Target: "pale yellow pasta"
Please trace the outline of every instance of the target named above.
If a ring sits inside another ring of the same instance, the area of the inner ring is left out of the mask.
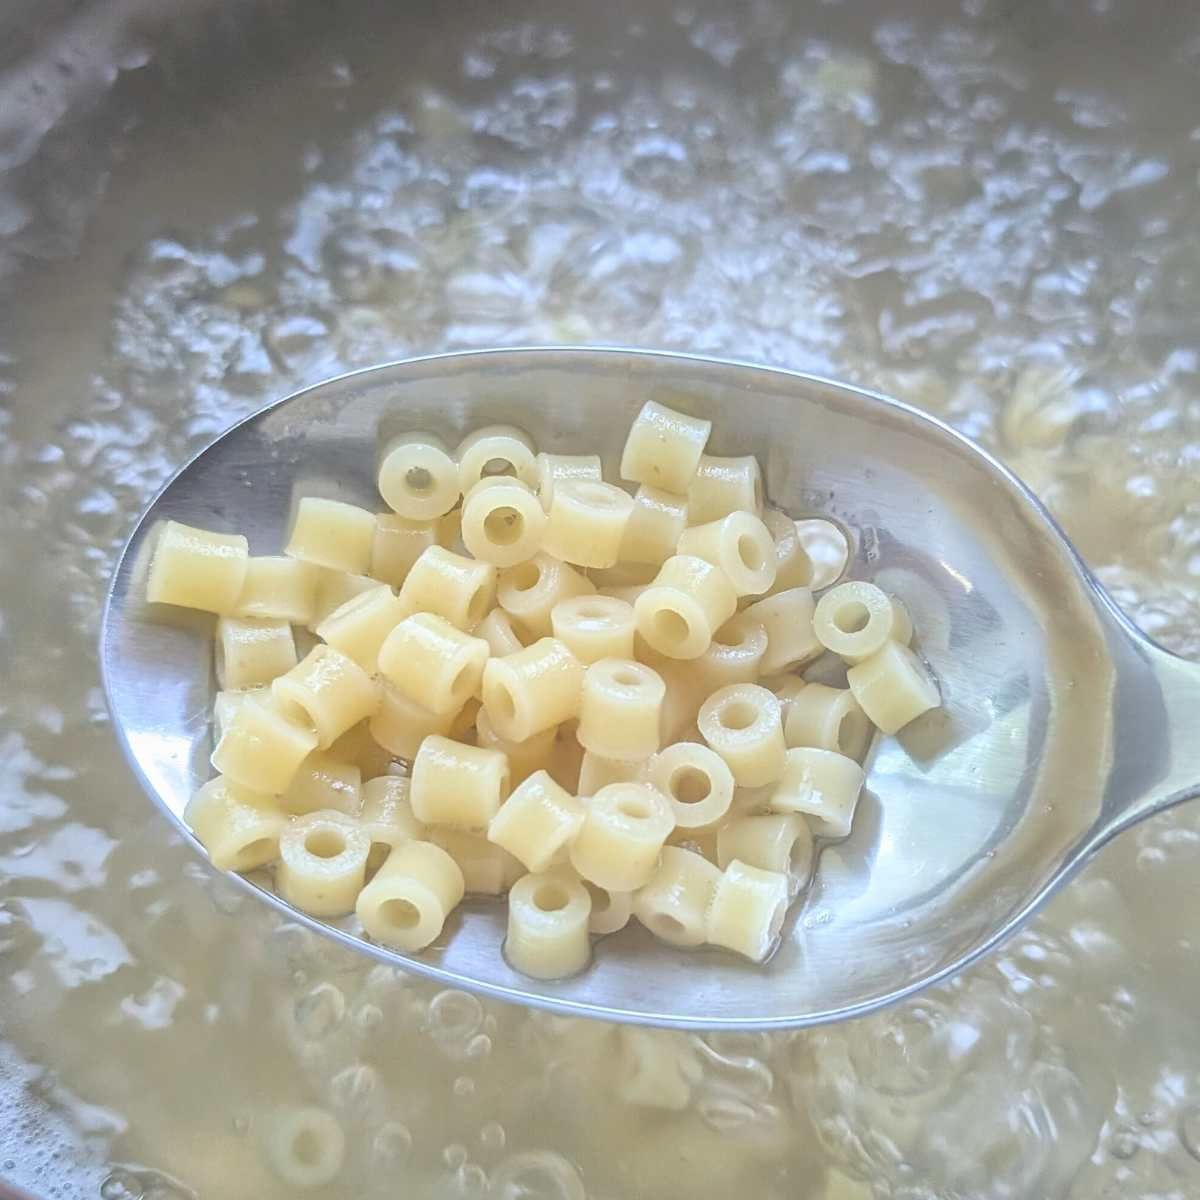
[[[451,855],[462,872],[466,892],[473,895],[499,896],[503,894],[526,872],[520,862],[505,849],[488,841],[482,833],[442,827],[428,829],[427,838]]]
[[[401,621],[388,634],[378,653],[378,668],[383,677],[412,700],[434,713],[457,713],[477,691],[490,653],[487,641],[463,632],[441,616],[426,612],[418,612]]]
[[[400,516],[415,521],[430,521],[445,514],[455,506],[461,493],[458,466],[442,440],[434,435],[425,433],[408,433],[391,440],[381,457],[378,478],[379,491],[385,502]]]
[[[421,823],[473,830],[485,830],[509,792],[509,768],[505,755],[493,749],[463,745],[433,734],[422,742],[412,766],[410,798],[414,815]]]
[[[219,690],[214,698],[213,711],[213,726],[214,740],[218,740],[230,723],[238,710],[248,699],[255,699],[261,702],[270,702],[270,687],[264,686],[243,690]]]
[[[709,697],[700,707],[697,723],[704,740],[728,765],[739,787],[758,787],[776,781],[783,772],[786,751],[779,702],[767,689],[751,684],[740,684],[721,689]]]
[[[508,924],[503,953],[512,967],[526,975],[540,979],[561,979],[577,973],[587,965],[591,956],[589,933],[591,898],[585,887],[568,869],[556,868],[540,873],[526,875],[514,884],[508,897]]]
[[[869,720],[885,733],[893,734],[924,713],[940,705],[938,688],[917,656],[908,647],[890,640],[872,656],[847,670],[847,679],[850,689]]]
[[[787,716],[794,701],[807,685],[805,680],[798,675],[784,674],[771,676],[761,676],[758,682],[773,692],[780,701],[786,731]]]
[[[631,760],[647,758],[658,750],[660,742],[660,715],[665,693],[665,685],[661,677],[651,668],[634,660],[613,658],[601,660],[589,666],[584,675],[580,702],[578,738],[585,751],[607,758]]]
[[[577,792],[579,796],[590,797],[602,788],[614,783],[640,781],[647,762],[641,759],[629,760],[607,758],[584,750],[579,772]]]
[[[570,863],[583,878],[613,891],[634,891],[645,884],[652,874],[665,841],[674,826],[670,805],[661,794],[645,783],[613,783],[597,791],[586,806],[585,820],[570,849]]]
[[[813,832],[823,837],[840,838],[850,834],[854,814],[865,780],[863,768],[854,760],[834,751],[805,747],[789,749],[783,774],[777,784],[770,801],[771,811],[778,813],[799,813],[807,817]]]
[[[595,595],[575,597],[559,602],[550,613],[553,636],[565,644],[580,662],[589,665],[604,658],[633,658],[635,625],[632,605],[610,596]]]
[[[537,494],[544,509],[548,511],[552,503],[555,484],[561,481],[582,479],[598,481],[602,479],[602,464],[599,456],[594,454],[574,455],[561,455],[542,452],[536,456],[537,480]]]
[[[904,604],[873,584],[861,581],[850,581],[834,587],[821,598],[816,607],[813,619],[814,632],[821,644],[851,664],[858,663],[880,650],[890,640],[906,645],[911,641],[913,630],[911,619]]]
[[[353,726],[333,742],[327,752],[334,760],[352,764],[358,767],[364,780],[384,773],[392,765],[393,757],[389,751],[378,743],[370,733],[369,720],[364,720]]]
[[[844,571],[849,557],[850,546],[846,533],[832,522],[820,519],[799,520],[794,523],[798,536],[811,564],[812,578],[808,585],[815,591],[824,589],[834,584]]]
[[[653,649],[666,656],[678,659],[694,659],[704,652],[712,640],[712,636],[737,610],[737,594],[732,584],[721,569],[696,556],[675,555],[665,561],[653,584],[639,595],[634,606],[637,631]]]
[[[716,520],[687,528],[679,538],[677,552],[682,555],[694,555],[722,569],[739,596],[765,594],[773,586],[776,574],[774,543],[766,526],[755,516],[746,512],[733,512]]]
[[[191,798],[184,811],[184,820],[208,853],[214,866],[221,870],[244,872],[263,866],[277,858],[280,838],[288,820],[275,797],[262,795],[240,787],[231,780],[220,776],[204,784]]]
[[[689,523],[698,525],[717,520],[733,512],[741,512],[758,517],[763,512],[763,485],[760,465],[754,456],[722,457],[702,455],[687,492]]]
[[[453,712],[435,713],[414,701],[385,680],[381,686],[379,710],[370,718],[369,728],[372,738],[398,758],[410,761],[415,757],[422,741],[429,735],[447,735],[453,727],[457,714]]]
[[[456,553],[465,553],[465,548],[461,539],[461,527],[462,511],[460,506],[453,509],[435,522],[437,544]]]
[[[547,636],[552,632],[551,614],[554,607],[563,600],[576,596],[595,593],[595,587],[585,576],[570,566],[544,553],[539,553],[534,558],[500,573],[497,590],[498,603],[527,635],[535,638]]]
[[[579,795],[579,781],[584,753],[576,737],[577,721],[571,720],[558,726],[555,732],[555,741],[547,768],[552,778],[571,794]]]
[[[371,844],[369,836],[356,819],[336,810],[314,812],[295,818],[280,837],[279,861],[275,870],[275,887],[280,897],[296,908],[313,916],[338,917],[354,911],[357,898],[363,887]]]
[[[543,536],[543,547],[546,553],[562,561],[590,568],[610,567],[617,563],[623,534],[633,508],[633,499],[618,487],[602,481],[582,480],[567,480],[556,485]]]
[[[344,502],[316,497],[301,497],[296,504],[285,554],[327,568],[352,574],[366,574],[370,566],[375,524],[375,513]]]
[[[368,575],[353,574],[322,568],[314,568],[318,573],[316,596],[311,620],[307,624],[312,631],[330,614],[356,596],[377,589],[381,581]]]
[[[611,567],[588,570],[588,576],[598,589],[604,591],[609,589],[631,586],[648,585],[654,581],[661,566],[661,561],[656,564],[622,561]]]
[[[538,485],[538,473],[532,440],[521,430],[511,425],[491,425],[471,432],[459,445],[456,454],[459,466],[459,487],[464,496],[484,477],[502,475],[513,475],[532,489]]]
[[[362,801],[362,772],[357,765],[343,761],[326,752],[314,751],[303,761],[289,785],[280,797],[281,805],[290,814],[301,815],[320,810],[336,810],[351,815],[358,815]]]
[[[333,1114],[315,1107],[290,1107],[276,1110],[266,1116],[263,1143],[265,1155],[271,1167],[284,1183],[295,1189],[310,1190],[333,1182],[341,1171],[345,1160],[345,1134],[340,1123]]]
[[[216,770],[244,788],[264,794],[277,795],[285,790],[303,761],[318,744],[317,734],[311,729],[294,723],[272,703],[249,699],[239,706],[212,752],[211,763]]]
[[[557,730],[553,727],[541,731],[522,741],[516,742],[501,737],[496,731],[486,711],[480,708],[475,719],[476,731],[476,741],[479,746],[499,751],[505,755],[509,764],[511,786],[515,787],[535,772],[547,766],[553,755]]]
[[[463,501],[461,535],[466,549],[475,558],[503,568],[528,560],[541,550],[547,519],[541,504],[527,485],[512,477],[495,476],[484,478],[472,488]]]
[[[375,579],[394,588],[400,588],[415,562],[428,547],[439,543],[437,522],[431,521],[412,521],[392,513],[377,515],[373,540],[369,574]]]
[[[234,613],[240,617],[273,618],[304,626],[315,619],[317,590],[322,570],[304,560],[281,556],[252,556],[248,558],[243,582]]]
[[[494,566],[458,554],[439,545],[427,547],[413,565],[400,590],[399,597],[410,613],[431,613],[443,618],[460,630],[469,631],[479,623],[491,608],[495,594],[497,573]]]
[[[663,680],[665,687],[665,693],[660,715],[660,745],[665,746],[680,739],[686,730],[694,724],[700,707],[707,694],[700,684],[691,664],[654,655],[648,656],[643,653],[637,657],[653,667]]]
[[[735,951],[755,962],[763,962],[777,945],[789,902],[789,882],[787,876],[779,872],[759,869],[735,859],[722,871],[706,921],[706,942]]]
[[[476,637],[481,638],[488,643],[491,657],[501,657],[524,649],[525,643],[517,632],[509,615],[504,609],[496,607],[476,627],[473,632]]]
[[[795,522],[785,513],[777,509],[768,507],[763,510],[762,519],[772,536],[775,546],[776,576],[772,591],[782,591],[797,587],[814,587],[814,567]]]
[[[634,893],[632,910],[640,923],[661,940],[680,947],[698,946],[705,940],[707,913],[721,875],[720,870],[700,855],[678,846],[663,846],[658,864],[647,883]]]
[[[476,722],[482,711],[481,703],[476,694],[467,700],[455,715],[447,736],[456,741],[479,744],[477,738]]]
[[[713,427],[710,421],[685,414],[649,400],[643,406],[632,425],[625,444],[620,466],[620,474],[623,479],[646,484],[680,495],[686,495]]]
[[[620,1025],[617,1030],[617,1095],[624,1104],[640,1108],[682,1113],[691,1101],[694,1089],[703,1077],[704,1071],[691,1039],[686,1035],[665,1030],[652,1030]],[[646,1193],[639,1186],[636,1195],[678,1196],[692,1193],[705,1194],[712,1177],[711,1167],[704,1171],[704,1186],[680,1188],[680,1178],[686,1162],[690,1168],[696,1160],[695,1148],[689,1144],[687,1149],[672,1159],[668,1181]],[[637,1155],[631,1162],[643,1163],[653,1155]],[[673,1132],[673,1146],[678,1149],[679,1128]],[[652,1127],[659,1122],[639,1122]],[[727,1149],[722,1157],[728,1158]]]
[[[767,633],[760,623],[743,613],[735,616],[714,633],[712,641],[704,653],[691,663],[695,685],[706,695],[723,687],[738,683],[752,683],[759,679],[761,662],[768,648]]]
[[[580,802],[554,781],[545,770],[539,770],[527,778],[512,791],[488,826],[487,839],[510,852],[531,872],[544,872],[563,854],[583,824],[585,812]]]
[[[367,935],[375,941],[403,952],[412,953],[424,949],[441,934],[447,915],[462,901],[465,889],[461,868],[445,850],[429,842],[413,840],[397,846],[358,896],[355,911]]]
[[[784,721],[785,740],[789,747],[814,747],[837,752],[853,759],[860,759],[868,744],[872,727],[851,691],[811,682],[801,689],[788,706]]]
[[[367,780],[362,787],[362,804],[358,819],[371,842],[368,871],[377,869],[385,860],[391,850],[410,841],[424,839],[427,835],[426,827],[413,816],[409,797],[411,782],[408,778],[394,775],[383,775]]]
[[[349,599],[323,619],[316,628],[316,632],[326,643],[349,657],[370,674],[377,670],[380,650],[386,638],[408,613],[406,605],[384,584]]]
[[[639,596],[649,588],[652,584],[637,584],[639,585],[607,586],[598,589],[598,594],[623,602],[629,605],[631,609],[635,606]]]
[[[483,705],[493,729],[502,737],[515,741],[523,741],[542,731],[577,716],[579,712],[584,668],[563,643],[553,638],[543,638],[522,650],[504,657],[489,659],[484,669],[482,689]]]
[[[150,603],[164,603],[221,614],[233,613],[237,607],[246,576],[249,557],[247,540],[243,535],[222,534],[168,520],[158,534],[147,578],[146,597]]]
[[[659,565],[676,552],[677,542],[688,526],[689,511],[687,498],[643,483],[634,496],[632,509],[625,527],[619,552],[621,563]]]
[[[740,817],[723,826],[717,833],[717,863],[723,871],[735,860],[762,870],[780,873],[788,879],[789,891],[792,895],[806,887],[810,877],[813,860],[813,837],[809,826],[802,817],[794,813],[784,812]]]
[[[627,925],[632,915],[633,893],[611,891],[588,880],[580,880],[591,898],[592,904],[588,925],[590,933],[602,936],[619,931]]]
[[[814,603],[811,591],[805,587],[798,587],[776,593],[749,606],[743,611],[747,618],[762,625],[767,634],[768,646],[761,663],[762,674],[773,675],[792,670],[819,657],[823,649],[813,630]]]
[[[360,721],[372,716],[380,705],[380,690],[377,682],[352,659],[332,647],[318,644],[296,667],[274,680],[271,686],[274,700],[293,721],[306,721],[316,735],[321,748],[327,748],[340,736]]]
[[[296,665],[296,649],[291,625],[287,621],[261,618],[238,618],[221,616],[216,622],[214,642],[214,665],[218,688],[240,690],[266,685]]]
[[[678,742],[664,748],[645,765],[643,778],[667,799],[671,807],[676,830],[701,831],[711,829],[724,819],[733,801],[735,782],[729,767],[717,753],[706,746],[690,742]]]

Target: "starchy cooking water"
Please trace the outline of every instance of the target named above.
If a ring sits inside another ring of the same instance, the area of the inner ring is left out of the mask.
[[[256,1197],[325,1196],[594,1200],[694,1197],[1048,1200],[1200,1196],[1200,807],[1182,807],[1120,838],[1026,930],[978,968],[876,1017],[811,1033],[699,1037],[580,1024],[511,1009],[393,973],[292,926],[219,879],[171,834],[119,758],[97,683],[97,617],[114,555],[138,511],[171,469],[237,417],[307,381],[350,367],[442,348],[552,341],[617,342],[719,353],[834,374],[922,404],[1003,456],[1038,490],[1129,613],[1174,650],[1200,656],[1200,19],[1192,5],[1163,2],[749,3],[469,4],[242,6],[238,19],[193,0],[166,42],[148,4],[80,7],[55,40],[16,42],[0,59],[0,1176],[47,1196],[111,1200]]]

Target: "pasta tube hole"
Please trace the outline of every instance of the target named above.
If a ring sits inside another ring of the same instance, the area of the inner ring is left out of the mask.
[[[630,819],[637,820],[647,820],[653,815],[650,805],[642,798],[635,796],[622,796],[617,805],[619,812]]]
[[[642,679],[637,673],[630,669],[625,668],[615,671],[611,678],[613,682],[617,685],[623,688],[636,689],[640,689],[643,683]]]
[[[494,457],[486,462],[482,472],[482,476],[516,476],[515,464],[509,459],[502,457]]]
[[[425,467],[416,465],[410,468],[405,476],[405,485],[412,493],[423,496],[432,491],[434,484],[433,474]]]
[[[653,622],[657,637],[665,644],[678,645],[682,644],[689,638],[690,628],[688,621],[676,610],[664,607],[659,609],[654,615]]]
[[[737,540],[737,553],[743,564],[751,571],[761,570],[765,564],[766,558],[763,548],[759,541],[743,533]]]
[[[857,601],[853,601],[841,607],[833,618],[834,625],[842,632],[850,634],[860,632],[866,627],[869,622],[871,614],[865,605]]]
[[[292,1153],[296,1161],[305,1166],[315,1166],[320,1160],[321,1154],[321,1148],[319,1140],[312,1130],[307,1128],[302,1128],[295,1136],[292,1143]]]
[[[706,772],[691,766],[682,766],[671,775],[668,786],[674,799],[685,804],[698,803],[708,798],[711,793],[711,781]]]
[[[718,715],[719,723],[727,729],[734,731],[741,731],[749,728],[757,721],[758,713],[754,706],[746,700],[736,700],[721,709]]]
[[[541,578],[541,568],[536,562],[531,561],[519,564],[512,569],[509,577],[515,590],[522,592],[531,590],[537,586]]]
[[[564,889],[558,883],[548,883],[538,887],[534,894],[533,900],[536,907],[543,912],[555,912],[560,911],[567,907],[570,899]]]
[[[335,829],[327,828],[314,829],[305,839],[304,846],[307,852],[317,858],[324,859],[333,859],[346,851],[346,843],[342,834]]]
[[[499,506],[491,511],[484,521],[484,531],[487,537],[496,546],[512,546],[524,535],[525,522],[521,513],[511,506]]]
[[[421,913],[415,904],[405,898],[391,898],[380,905],[378,914],[381,921],[387,925],[399,931],[407,931],[415,928],[421,922]]]

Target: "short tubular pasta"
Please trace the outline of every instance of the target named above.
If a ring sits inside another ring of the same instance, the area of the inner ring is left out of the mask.
[[[690,416],[653,401],[648,401],[643,406],[631,427],[622,455],[620,474],[623,479],[650,485],[680,495],[686,495],[711,432],[711,421]]]
[[[795,522],[784,512],[769,507],[763,510],[762,518],[775,543],[776,576],[772,591],[782,591],[797,587],[814,587],[814,568]]]
[[[545,512],[530,488],[518,479],[499,476],[484,478],[468,493],[463,502],[461,536],[467,551],[476,558],[499,567],[508,567],[529,559],[541,549],[547,520]]]
[[[668,845],[663,848],[658,865],[647,883],[633,895],[633,911],[639,922],[658,938],[674,945],[688,947],[700,945],[705,939],[707,914],[721,876],[720,870],[700,855],[681,847]]]
[[[400,590],[400,598],[410,613],[431,613],[441,617],[464,632],[473,629],[488,612],[494,599],[497,575],[495,566],[465,557],[436,544],[426,549],[413,565]]]
[[[755,962],[763,962],[778,943],[789,900],[789,882],[785,874],[753,867],[735,859],[724,869],[715,889],[706,924],[706,941],[734,951]]]
[[[422,741],[429,735],[448,735],[458,715],[453,712],[435,713],[416,702],[385,680],[381,686],[379,709],[370,719],[368,727],[372,738],[398,758],[410,761],[415,757]]]
[[[576,836],[584,820],[585,812],[580,802],[554,781],[545,770],[539,770],[530,776],[508,796],[488,826],[488,840],[512,853],[530,872],[546,871]]]
[[[579,780],[584,756],[584,752],[576,737],[577,721],[572,720],[561,724],[555,731],[555,742],[547,768],[552,777],[571,794],[579,794]]]
[[[812,683],[801,689],[791,700],[787,708],[784,724],[785,739],[789,747],[815,747],[836,752],[859,760],[865,751],[871,735],[871,725],[851,691]]]
[[[491,656],[500,657],[519,651],[525,647],[525,643],[514,627],[511,617],[502,608],[494,608],[475,628],[473,635],[488,642]]]
[[[885,733],[895,733],[925,712],[939,706],[940,700],[938,689],[921,662],[909,648],[890,640],[871,657],[848,669],[847,680],[851,691],[868,718]]]
[[[585,821],[570,849],[571,864],[582,877],[612,891],[633,891],[645,884],[652,874],[665,841],[674,826],[671,811],[665,798],[649,785],[635,783],[617,783],[598,790],[586,807]]]
[[[330,646],[318,645],[296,666],[272,682],[272,697],[292,721],[307,723],[315,733],[321,748],[328,748],[332,742],[360,721],[374,715],[380,704],[379,688],[375,680],[352,659]]]
[[[530,560],[500,573],[497,591],[498,603],[527,634],[535,638],[549,636],[552,630],[551,614],[555,606],[567,598],[595,593],[595,587],[586,577],[572,567],[544,553],[539,553]]]
[[[460,491],[465,495],[484,477],[502,475],[514,476],[531,488],[538,486],[538,475],[532,440],[521,430],[511,425],[490,425],[469,433],[457,447]]]
[[[694,661],[694,676],[697,686],[707,693],[738,683],[753,683],[759,678],[759,669],[768,647],[767,633],[760,623],[740,613],[714,633],[712,642],[700,657]]]
[[[351,764],[358,767],[364,780],[384,773],[392,763],[392,755],[388,750],[377,743],[370,733],[369,722],[364,721],[352,727],[332,743],[327,753],[335,761]]]
[[[465,889],[468,894],[494,896],[503,895],[525,871],[519,860],[502,847],[488,841],[483,833],[451,828],[435,827],[428,830],[428,839],[451,855],[462,871]]]
[[[907,644],[911,639],[913,631],[912,622],[905,606],[873,584],[860,581],[852,581],[838,585],[825,594],[817,604],[813,619],[814,634],[823,645],[849,663],[858,663],[883,648],[889,640]]]
[[[600,481],[602,477],[602,464],[599,456],[594,454],[574,455],[561,455],[542,452],[536,456],[537,481],[536,490],[543,508],[548,511],[552,503],[555,485],[559,482],[569,480],[587,480]]]
[[[717,832],[717,863],[724,871],[735,859],[762,870],[780,873],[789,879],[789,890],[794,893],[806,885],[811,873],[813,858],[813,834],[803,818],[792,813],[778,813],[746,816],[730,821]]]
[[[632,915],[633,892],[612,892],[587,880],[580,880],[591,898],[592,906],[588,924],[589,932],[601,936],[616,932],[627,925]]]
[[[782,774],[786,752],[779,703],[776,697],[766,689],[755,685],[742,684],[724,688],[715,693],[701,706],[697,720],[700,733],[708,744],[728,765],[739,787],[756,787],[774,782]]]
[[[624,530],[633,509],[633,500],[628,494],[612,484],[589,480],[568,480],[559,483],[555,488],[543,538],[545,552],[565,562],[591,568],[610,567],[617,563]]]
[[[219,617],[216,624],[214,648],[216,677],[219,688],[241,690],[265,685],[296,665],[297,659],[294,637],[291,626],[287,621],[274,619]]]
[[[217,533],[168,520],[158,534],[147,579],[146,594],[148,602],[169,604],[222,614],[235,612],[248,568],[248,541],[243,535]]]
[[[808,585],[816,591],[833,585],[843,573],[849,558],[850,548],[848,536],[843,530],[830,521],[819,519],[809,519],[794,522],[797,534],[811,565],[812,579]]]
[[[352,659],[368,673],[376,672],[380,650],[387,636],[407,615],[408,609],[387,586],[382,585],[351,598],[323,619],[316,628],[316,634],[329,645]]]
[[[762,625],[767,634],[768,646],[761,663],[762,674],[772,675],[792,670],[813,660],[821,654],[822,647],[813,630],[814,603],[811,591],[803,586],[776,593],[749,606],[743,611],[749,619]]]
[[[411,433],[392,439],[381,457],[378,478],[379,491],[385,502],[400,516],[415,521],[430,521],[447,513],[457,502],[461,493],[458,466],[440,438],[428,433]]]
[[[776,570],[774,543],[768,530],[761,520],[749,513],[735,512],[708,523],[694,526],[684,531],[678,542],[678,554],[697,556],[721,568],[732,584],[738,596],[759,595],[768,592],[775,582]]]
[[[379,580],[367,575],[358,575],[322,568],[314,568],[319,574],[313,614],[308,627],[313,630],[330,614],[356,596],[376,589],[381,585]]]
[[[660,715],[660,745],[667,745],[680,739],[695,722],[700,706],[706,697],[706,690],[690,664],[668,659],[654,659],[650,663],[664,681],[665,693]]]
[[[689,513],[687,498],[643,483],[635,493],[632,509],[625,527],[619,552],[620,562],[659,565],[675,553],[679,538],[687,528]]]
[[[693,659],[702,654],[712,640],[712,635],[736,612],[737,596],[734,587],[721,569],[696,556],[675,555],[664,562],[653,584],[638,596],[634,608],[637,631],[653,649],[666,656],[678,659]]]
[[[646,759],[659,749],[660,715],[666,689],[661,677],[651,668],[630,659],[603,659],[589,666],[584,674],[579,714],[578,739],[587,751],[610,759]]]
[[[786,731],[786,720],[794,701],[807,685],[805,680],[797,675],[784,674],[780,675],[760,677],[759,683],[775,694],[780,701]]]
[[[509,895],[508,930],[504,946],[505,957],[515,969],[534,978],[545,979],[565,978],[583,969],[590,959],[589,921],[592,900],[585,887],[570,871],[559,868],[526,875],[514,884]]]
[[[697,525],[717,520],[729,514],[736,512],[758,516],[763,512],[763,489],[761,471],[758,461],[754,456],[724,457],[701,455],[687,494],[690,523]]]
[[[277,1110],[266,1117],[266,1130],[263,1143],[266,1156],[276,1174],[291,1187],[306,1190],[317,1188],[332,1182],[342,1170],[345,1158],[345,1135],[341,1125],[333,1114],[318,1108],[299,1107]]]
[[[476,739],[479,746],[496,750],[504,754],[509,763],[511,783],[514,787],[550,762],[553,754],[556,737],[555,727],[548,728],[520,742],[511,741],[502,737],[496,732],[486,711],[480,709],[476,717]]]
[[[239,617],[272,618],[303,625],[314,620],[317,588],[320,578],[320,568],[302,560],[283,556],[253,556],[247,559],[245,575],[234,613]]]
[[[418,704],[435,713],[454,713],[459,711],[479,687],[489,655],[488,642],[464,633],[442,617],[426,612],[418,612],[397,624],[386,637],[378,654],[378,670],[393,686]]]
[[[713,827],[727,815],[733,800],[735,784],[732,772],[722,758],[709,747],[689,742],[679,742],[665,748],[645,765],[644,780],[666,797],[671,807],[676,830],[705,830]]]
[[[415,521],[390,513],[377,515],[373,539],[369,573],[373,578],[394,588],[401,587],[413,565],[424,551],[432,545],[438,544],[438,525],[432,521]]]
[[[585,750],[580,767],[578,782],[578,795],[589,798],[602,788],[614,783],[640,781],[646,764],[645,760],[627,760],[606,758]]]
[[[326,753],[314,751],[303,761],[281,799],[282,805],[287,812],[301,815],[320,810],[335,810],[351,815],[358,815],[362,799],[361,769],[357,765],[342,761]]]
[[[286,789],[305,758],[319,744],[316,732],[291,722],[274,704],[251,699],[240,705],[214,749],[211,760],[214,768],[244,788],[264,794],[278,795]]]
[[[266,865],[278,856],[280,838],[287,823],[287,816],[281,810],[275,798],[261,795],[239,787],[229,779],[219,776],[201,787],[191,798],[184,812],[184,820],[208,853],[213,864],[217,869],[244,872]]]
[[[302,497],[297,501],[285,554],[324,567],[353,574],[366,574],[370,565],[375,525],[375,514],[357,506],[334,500],[315,497]]]
[[[635,625],[632,605],[620,599],[608,596],[596,595],[575,597],[559,602],[551,612],[552,635],[565,644],[582,664],[589,665],[602,659],[633,657]]]
[[[486,829],[509,791],[509,767],[504,754],[487,748],[466,746],[436,735],[425,738],[413,762],[410,797],[414,816],[423,823],[478,830]]]
[[[821,836],[835,838],[848,836],[865,779],[863,768],[852,759],[832,751],[806,747],[789,749],[784,771],[770,799],[770,808],[777,813],[800,813],[806,816],[814,832]]]
[[[490,659],[484,670],[482,688],[483,705],[492,726],[500,736],[513,741],[522,741],[578,715],[585,669],[563,643],[553,638],[543,638],[521,651],[498,659]]]
[[[448,735],[453,740],[467,743],[476,742],[477,733],[476,724],[478,719],[482,712],[482,707],[477,695],[470,697],[455,714]]]
[[[218,740],[230,723],[239,708],[249,699],[254,699],[260,702],[270,702],[270,689],[267,685],[245,690],[220,690],[214,699],[213,712],[214,739]]]
[[[465,890],[462,870],[446,851],[429,842],[413,840],[394,848],[372,879],[360,892],[354,909],[366,933],[375,941],[401,951],[411,953],[424,949],[441,934],[447,915],[462,901]]]
[[[383,775],[366,781],[362,788],[362,803],[359,820],[371,843],[368,870],[378,868],[393,849],[410,841],[425,839],[426,827],[413,816],[409,797],[410,780],[401,776]]]
[[[279,861],[275,873],[276,889],[281,898],[302,911],[314,916],[335,917],[354,911],[356,900],[363,887],[371,841],[358,821],[344,813],[330,810],[314,812],[297,818],[286,828],[280,839]]]

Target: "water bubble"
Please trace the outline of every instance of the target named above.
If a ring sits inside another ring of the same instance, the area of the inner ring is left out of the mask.
[[[495,1121],[485,1124],[479,1131],[479,1142],[485,1149],[497,1151],[503,1149],[506,1143],[506,1132],[502,1125]]]
[[[507,1159],[492,1172],[488,1200],[586,1200],[585,1189],[579,1174],[567,1159],[553,1151],[543,1150],[516,1154]]]
[[[144,1192],[141,1180],[134,1174],[122,1168],[117,1168],[108,1175],[101,1184],[99,1190],[102,1200],[142,1200]]]
[[[328,1035],[343,1020],[346,1004],[344,995],[334,984],[321,983],[296,1001],[294,1009],[294,1019],[299,1030],[308,1038],[315,1039]]]
[[[1180,1139],[1187,1152],[1196,1160],[1200,1161],[1200,1103],[1193,1103],[1186,1106],[1180,1114],[1178,1130]]]
[[[467,1147],[457,1143],[453,1143],[446,1146],[442,1152],[442,1158],[445,1165],[453,1170],[458,1168],[464,1164],[468,1158]]]
[[[454,1080],[453,1087],[453,1092],[456,1097],[467,1097],[474,1094],[476,1087],[476,1083],[474,1079],[468,1076],[459,1076]]]
[[[382,1164],[392,1166],[406,1161],[411,1153],[413,1139],[408,1127],[399,1122],[387,1122],[378,1129],[372,1141],[372,1154]]]
[[[454,1184],[456,1194],[466,1200],[477,1200],[485,1195],[488,1185],[487,1173],[477,1164],[468,1163],[459,1168],[455,1173]]]

